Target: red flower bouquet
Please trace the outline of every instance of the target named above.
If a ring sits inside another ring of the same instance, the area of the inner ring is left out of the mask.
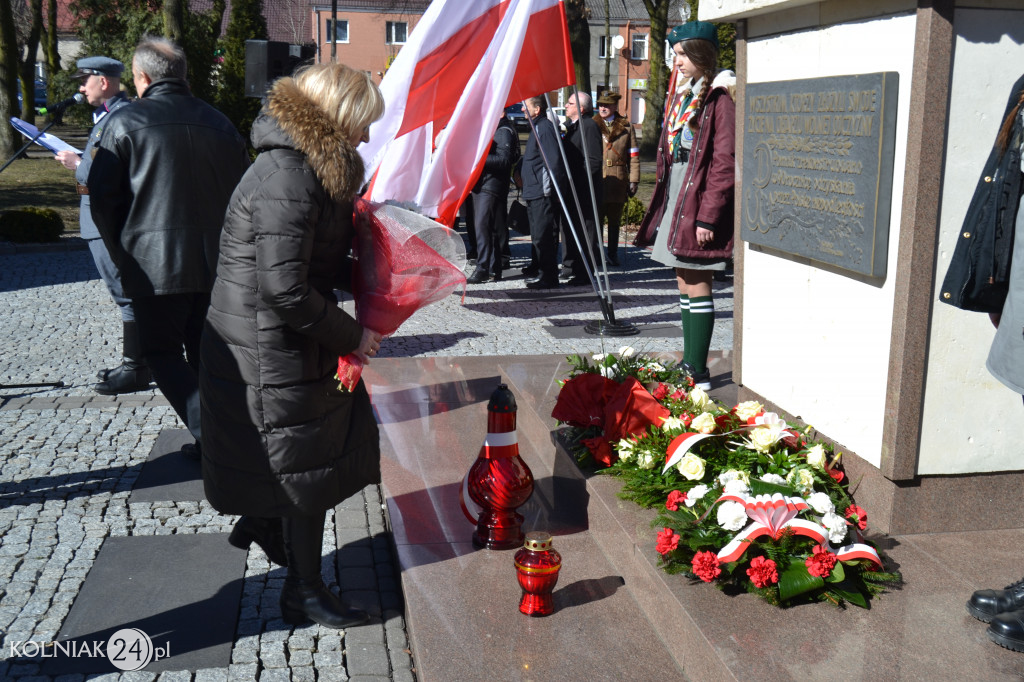
[[[355,238],[352,244],[355,260],[352,283],[356,309],[356,317],[360,324],[385,336],[392,334],[416,311],[451,294],[460,284],[465,286],[465,249],[462,239],[452,230],[428,218],[390,204],[376,204],[357,197],[354,207]],[[338,377],[342,390],[353,390],[361,375],[362,363],[353,353],[339,359]]]

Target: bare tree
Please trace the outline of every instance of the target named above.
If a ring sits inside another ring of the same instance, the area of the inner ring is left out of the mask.
[[[27,8],[27,17],[22,15],[20,22],[15,20],[15,27],[18,34],[18,69],[21,79],[22,107],[21,118],[31,123],[35,121],[35,70],[36,60],[42,29],[42,0],[29,0]]]
[[[6,122],[15,111],[16,104],[18,59],[12,0],[0,0],[0,119]],[[15,152],[15,132],[11,125],[0,125],[0,159],[6,160]]]
[[[662,57],[667,33],[670,5],[674,4],[673,0],[643,0],[650,19],[649,49],[650,65],[650,75],[644,96],[646,112],[642,126],[642,139],[640,145],[640,157],[649,160],[655,157],[659,142],[669,74],[669,68]]]
[[[57,0],[47,0],[47,7],[45,27],[44,52],[46,60],[46,73],[48,79],[52,79],[61,69],[58,47],[57,24]]]
[[[183,24],[184,20],[185,2],[182,0],[163,0],[163,10],[164,24],[163,35],[180,45],[183,42],[184,32]]]
[[[569,35],[569,39],[573,57],[577,88],[583,92],[591,92],[589,59],[590,53],[590,31],[588,22],[590,13],[584,0],[565,0],[564,4]]]

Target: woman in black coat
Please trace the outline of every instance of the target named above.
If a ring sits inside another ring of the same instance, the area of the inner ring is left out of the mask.
[[[367,613],[346,606],[321,581],[320,560],[326,511],[367,485],[380,482],[378,431],[363,383],[350,393],[340,391],[335,376],[338,357],[353,352],[365,363],[376,354],[382,336],[364,328],[338,306],[335,288],[348,288],[345,273],[353,235],[353,199],[363,181],[364,166],[354,147],[368,138],[368,126],[383,114],[384,102],[379,91],[366,75],[339,64],[320,64],[274,83],[265,108],[253,125],[252,140],[260,154],[237,186],[226,214],[214,287],[202,342],[201,379],[204,484],[207,498],[218,512],[243,515],[230,535],[231,544],[244,548],[257,541],[272,561],[289,567],[281,598],[282,617],[293,625],[310,619],[328,627],[346,627],[366,620]]]

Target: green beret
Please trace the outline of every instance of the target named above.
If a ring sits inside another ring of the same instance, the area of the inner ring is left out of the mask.
[[[667,39],[671,46],[679,42],[690,39],[701,39],[711,42],[717,49],[719,46],[716,27],[713,23],[698,21],[693,21],[673,28],[668,34]]]

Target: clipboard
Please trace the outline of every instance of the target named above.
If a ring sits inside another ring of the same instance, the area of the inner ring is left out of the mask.
[[[55,153],[62,151],[71,151],[79,155],[84,154],[83,150],[79,149],[48,133],[39,134],[39,130],[36,126],[16,117],[10,117],[11,125],[29,140],[37,137],[35,143]]]

